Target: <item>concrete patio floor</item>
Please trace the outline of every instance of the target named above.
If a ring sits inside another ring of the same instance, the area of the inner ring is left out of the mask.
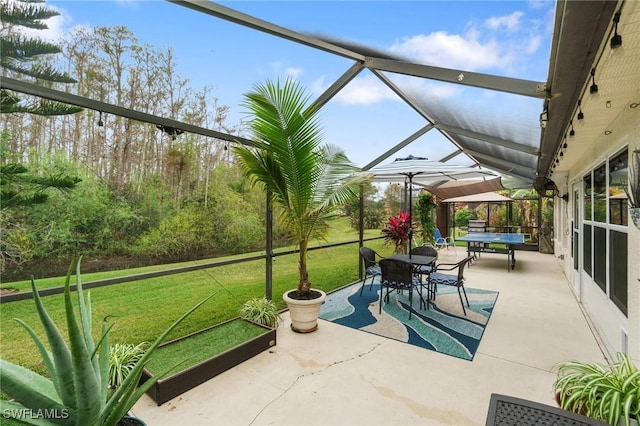
[[[491,393],[502,393],[555,406],[551,387],[555,378],[554,365],[567,359],[606,362],[603,352],[553,255],[518,251],[515,271],[507,272],[505,255],[485,254],[465,273],[467,287],[495,290],[500,294],[473,362],[464,360],[320,320],[318,331],[305,336],[290,331],[288,315],[284,315],[284,324],[278,329],[276,346],[160,406],[146,395],[135,406],[133,412],[150,426],[163,425],[480,425],[485,423]],[[465,256],[463,249],[440,250],[439,263]]]

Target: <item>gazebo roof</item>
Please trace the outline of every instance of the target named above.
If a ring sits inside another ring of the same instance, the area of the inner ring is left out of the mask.
[[[480,193],[462,196],[445,199],[444,198],[443,202],[455,203],[458,202],[462,203],[483,202],[500,202],[511,201],[512,199],[494,192],[483,192],[485,193]]]

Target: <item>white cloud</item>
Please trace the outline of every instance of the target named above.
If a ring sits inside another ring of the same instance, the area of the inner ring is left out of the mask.
[[[41,21],[47,25],[48,29],[41,30],[22,27],[16,27],[20,32],[22,34],[31,38],[36,38],[57,44],[63,37],[70,21],[69,14],[59,8],[47,3],[46,8],[58,12],[60,15]]]
[[[395,84],[409,96],[412,96],[418,98],[427,98],[436,101],[453,97],[462,92],[461,86],[453,85],[420,78],[417,78],[399,75],[391,78]]]
[[[442,67],[472,70],[504,66],[505,59],[498,43],[494,40],[483,43],[479,40],[477,31],[472,29],[462,35],[452,34],[442,31],[435,32],[427,35],[422,34],[407,38],[393,44],[390,49],[393,52],[411,58],[417,62]]]
[[[447,68],[459,69],[467,71],[479,71],[505,75],[525,75],[530,66],[531,59],[540,49],[543,38],[541,34],[547,21],[526,19],[524,12],[516,11],[507,15],[491,17],[480,24],[469,21],[463,33],[455,34],[444,31],[439,31],[428,34],[419,34],[396,41],[390,48],[391,52],[418,63]]]
[[[398,101],[402,101],[397,95],[376,77],[372,75],[366,75],[354,79],[333,98],[338,103],[344,105],[369,105],[379,103],[387,100]],[[440,83],[427,80],[404,76],[398,75],[391,76],[392,82],[408,96],[412,96],[427,97],[433,99],[444,99],[458,94],[462,90],[457,86]],[[320,94],[328,87],[324,84],[324,79],[320,78],[312,83],[313,93]]]
[[[325,83],[325,81],[324,76],[321,76],[313,80],[309,86],[311,93],[317,97],[321,95],[327,88],[328,87]]]
[[[485,22],[485,26],[492,30],[499,30],[503,28],[507,29],[508,31],[512,31],[517,30],[520,26],[520,21],[524,14],[523,12],[516,11],[511,14],[503,16],[495,17],[488,18]]]
[[[549,3],[549,1],[547,0],[530,0],[528,1],[527,2],[528,6],[533,9],[540,9],[547,6]]]
[[[272,74],[278,76],[284,75],[288,78],[289,77],[298,80],[303,73],[304,73],[302,68],[292,66],[286,61],[275,61],[269,64],[269,66]]]
[[[540,47],[542,41],[542,37],[539,35],[535,35],[531,37],[526,41],[528,42],[525,48],[526,53],[530,54],[534,54]]]
[[[286,67],[284,71],[285,75],[292,78],[297,80],[303,74],[303,70],[301,68],[293,67]]]
[[[376,77],[372,75],[358,77],[353,80],[336,95],[334,99],[341,104],[350,105],[359,105],[376,103],[384,100],[391,99],[398,100],[397,96]]]

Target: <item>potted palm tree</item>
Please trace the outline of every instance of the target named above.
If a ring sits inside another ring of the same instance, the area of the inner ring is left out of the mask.
[[[316,329],[320,306],[326,296],[323,291],[311,288],[307,265],[307,251],[310,240],[323,237],[327,229],[326,220],[340,208],[356,199],[360,185],[367,178],[357,173],[358,169],[349,161],[343,151],[334,146],[322,144],[318,113],[320,107],[309,103],[310,98],[299,84],[290,78],[283,83],[270,81],[256,85],[252,91],[245,95],[244,105],[250,112],[249,126],[253,143],[253,147],[239,146],[233,148],[244,174],[253,184],[261,186],[279,208],[280,218],[290,228],[299,248],[299,278],[297,288],[286,292],[283,297],[289,307],[293,330],[299,332],[310,332]]]

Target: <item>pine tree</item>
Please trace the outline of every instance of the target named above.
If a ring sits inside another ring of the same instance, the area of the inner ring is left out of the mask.
[[[17,0],[7,1],[3,0],[0,5],[0,15],[2,23],[0,30],[0,62],[5,76],[11,73],[16,73],[33,78],[40,82],[57,83],[74,83],[78,82],[65,72],[58,71],[48,62],[47,57],[61,52],[60,48],[54,44],[43,40],[26,36],[19,31],[19,27],[41,30],[49,28],[43,21],[60,14],[55,11],[44,6],[44,0]],[[46,116],[72,114],[82,111],[82,108],[48,100],[40,99],[27,103],[17,96],[4,89],[0,92],[0,112],[5,113],[29,113]]]
[[[75,188],[78,183],[82,181],[80,178],[63,173],[51,174],[45,176],[30,172],[24,164],[9,161],[4,164],[0,164],[0,212],[20,207],[31,206],[44,203],[48,200],[47,190],[52,189],[56,189],[62,191],[69,191]],[[0,132],[0,161],[8,159],[12,160],[12,156],[5,148],[6,142],[10,136],[10,131],[5,129]],[[0,246],[3,241],[0,235]]]

